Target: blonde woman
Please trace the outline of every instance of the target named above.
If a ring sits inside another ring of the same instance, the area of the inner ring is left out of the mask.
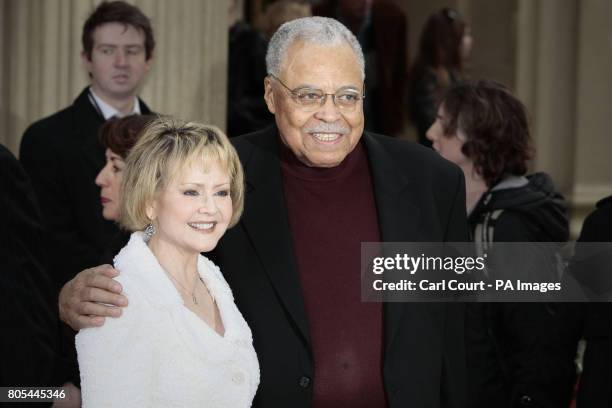
[[[129,302],[120,319],[109,319],[102,327],[82,329],[76,337],[84,406],[151,407],[250,407],[259,382],[259,366],[252,344],[251,332],[234,303],[232,293],[217,266],[200,253],[211,251],[228,228],[236,224],[243,209],[243,172],[236,153],[225,135],[218,128],[160,118],[147,127],[127,158],[124,172],[119,220],[121,226],[133,232],[128,243],[115,258],[114,266],[120,273],[118,279]]]

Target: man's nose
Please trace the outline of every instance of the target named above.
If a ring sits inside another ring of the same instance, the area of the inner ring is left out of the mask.
[[[116,66],[122,66],[126,65],[127,61],[127,59],[126,52],[122,50],[119,49],[115,54],[115,61],[114,61]]]
[[[334,101],[333,95],[326,95],[323,104],[319,107],[315,113],[316,118],[326,122],[334,122],[338,120],[341,116],[340,112]]]

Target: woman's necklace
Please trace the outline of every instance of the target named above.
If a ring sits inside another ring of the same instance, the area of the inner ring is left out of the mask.
[[[193,289],[191,292],[191,296],[194,304],[198,305],[198,301],[196,295],[195,297],[195,292],[197,287],[197,283],[199,279],[202,283],[204,283],[201,277],[197,273],[195,281],[194,279]],[[179,282],[168,272],[168,274],[172,280],[174,282],[179,285],[179,286],[185,293],[189,294],[189,290],[187,289]]]

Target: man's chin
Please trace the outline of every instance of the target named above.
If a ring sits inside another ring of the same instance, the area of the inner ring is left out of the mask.
[[[342,163],[342,161],[346,158],[347,154],[338,153],[332,154],[313,154],[307,155],[300,159],[303,163],[310,167],[329,168],[335,167]]]

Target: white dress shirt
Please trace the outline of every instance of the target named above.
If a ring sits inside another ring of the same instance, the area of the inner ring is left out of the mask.
[[[131,112],[127,114],[123,114],[115,108],[100,98],[91,88],[89,88],[90,96],[90,101],[96,108],[97,111],[98,109],[106,121],[110,119],[110,118],[115,117],[119,118],[136,114],[141,114],[141,111],[139,101],[137,97],[134,97],[133,107]]]

